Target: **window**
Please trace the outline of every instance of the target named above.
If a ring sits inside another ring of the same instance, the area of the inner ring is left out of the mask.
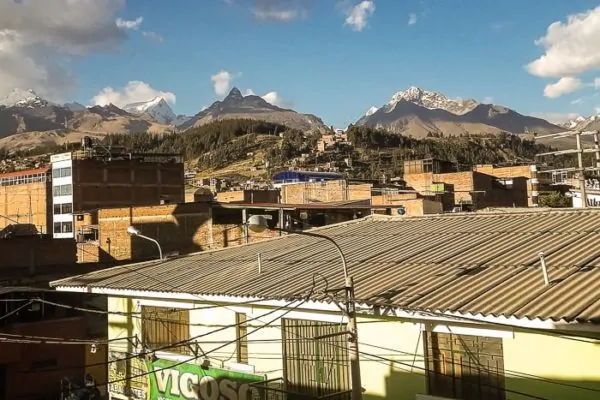
[[[72,189],[72,185],[70,184],[65,184],[67,185],[63,185],[55,186],[53,188],[53,195],[54,197],[71,195],[73,194]]]
[[[72,222],[55,222],[54,225],[54,233],[72,233],[73,231],[73,226]]]
[[[151,349],[159,348],[172,345],[190,339],[189,314],[189,310],[178,310],[166,307],[142,306],[142,335],[144,344]],[[168,348],[163,351],[184,354],[192,354],[190,344]]]
[[[282,324],[284,372],[284,377],[288,383],[288,390],[317,397],[348,390],[350,389],[349,365],[347,347],[347,336],[341,333],[346,332],[346,326],[342,324],[305,320],[283,319]]]
[[[53,209],[54,209],[53,214],[57,215],[58,214],[71,214],[73,210],[72,203],[66,203],[62,204],[54,204]]]
[[[425,338],[427,373],[429,395],[468,400],[505,400],[502,338],[495,338],[445,333],[427,332]]]
[[[70,167],[65,167],[61,168],[54,168],[52,171],[52,176],[53,178],[57,178],[68,177],[72,175],[72,168]]]
[[[236,313],[236,344],[237,362],[243,364],[248,364],[248,341],[247,336],[248,332],[247,325],[247,319],[246,314],[242,313]]]

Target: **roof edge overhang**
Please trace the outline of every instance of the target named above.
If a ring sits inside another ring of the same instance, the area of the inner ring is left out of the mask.
[[[600,333],[600,324],[573,321],[532,318],[519,318],[515,316],[503,316],[463,313],[456,311],[424,310],[410,310],[400,307],[390,307],[384,316],[373,309],[372,305],[357,303],[356,308],[359,315],[366,318],[395,319],[413,322],[430,322],[454,324],[467,324],[479,326],[488,326],[497,329],[513,329],[558,331],[567,335],[566,332],[582,333]],[[206,294],[198,295],[187,293],[150,291],[123,289],[100,288],[85,286],[66,286],[56,285],[56,291],[98,294],[117,297],[156,299],[164,301],[184,301],[217,304],[225,306],[235,306],[243,302],[245,306],[252,306],[270,308],[296,308],[300,310],[321,313],[334,313],[339,316],[340,308],[335,303],[331,302],[312,300],[303,302],[299,298],[295,303],[289,299],[271,299],[254,296],[241,296]]]

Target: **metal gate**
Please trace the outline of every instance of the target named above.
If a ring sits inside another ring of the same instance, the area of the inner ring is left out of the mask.
[[[342,324],[305,320],[283,319],[282,323],[284,372],[284,378],[287,390],[295,393],[308,395],[315,399],[330,395],[337,396],[349,391],[350,387],[349,366],[347,347],[346,326]],[[340,399],[343,397],[332,397],[331,399]]]

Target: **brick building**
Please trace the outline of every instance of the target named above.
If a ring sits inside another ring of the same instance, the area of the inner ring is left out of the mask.
[[[15,225],[26,225],[30,227],[29,231],[44,233],[51,233],[52,215],[51,203],[46,201],[51,195],[51,181],[48,168],[39,168],[9,173],[0,174],[0,236],[3,232],[8,233],[14,229],[19,229]]]
[[[255,203],[277,203],[279,200],[280,190],[272,190],[266,189],[262,190],[256,189],[243,189],[241,190],[223,191],[216,194],[216,202],[237,203],[246,203],[250,204]]]
[[[403,179],[407,186],[424,196],[431,196],[442,203],[446,211],[457,207],[461,209],[480,209],[488,207],[527,207],[536,203],[537,194],[536,187],[537,181],[530,173],[535,172],[533,166],[527,166],[508,168],[500,168],[489,165],[475,167],[471,170],[451,172],[452,164],[437,160],[418,160],[405,162]],[[530,174],[526,174],[526,169]]]
[[[335,180],[330,180],[319,182],[308,182],[292,183],[281,186],[281,202],[284,204],[305,204],[323,202],[333,202],[363,200],[370,200],[371,196],[372,184],[352,184],[342,178]]]
[[[89,149],[85,151],[57,154],[51,157],[52,182],[53,230],[54,238],[74,238],[73,216],[98,208],[131,205],[143,205],[184,202],[185,198],[184,187],[185,183],[183,162],[180,155],[166,154],[109,153]]]
[[[152,206],[137,206],[101,209],[97,211],[97,237],[78,244],[78,262],[115,263],[126,260],[138,260],[158,258],[158,251],[155,244],[147,240],[130,236],[127,232],[127,227],[133,225],[145,235],[158,241],[164,254],[183,254],[215,249],[257,241],[284,234],[276,230],[269,230],[259,233],[246,229],[243,223],[252,214],[271,215],[271,226],[288,230],[306,229],[350,220],[370,214],[370,201],[366,201],[286,205],[275,203],[228,203],[200,202],[158,205]]]

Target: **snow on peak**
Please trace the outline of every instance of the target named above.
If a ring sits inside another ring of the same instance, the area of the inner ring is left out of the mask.
[[[373,106],[369,108],[365,114],[365,116],[369,116],[373,114],[379,110],[379,108],[374,106]]]
[[[401,101],[406,101],[430,109],[441,109],[459,115],[464,114],[474,109],[479,103],[474,100],[451,99],[440,93],[436,92],[427,91],[415,86],[411,86],[406,90],[395,93],[385,107],[390,111],[393,110],[397,103]]]
[[[47,106],[49,103],[45,100],[36,94],[32,89],[26,90],[15,88],[6,96],[0,100],[0,106],[13,107],[40,107]]]
[[[167,125],[172,124],[177,118],[168,103],[161,97],[156,97],[147,101],[128,104],[123,107],[123,110],[129,113],[136,115],[147,114],[154,118],[159,123]]]

